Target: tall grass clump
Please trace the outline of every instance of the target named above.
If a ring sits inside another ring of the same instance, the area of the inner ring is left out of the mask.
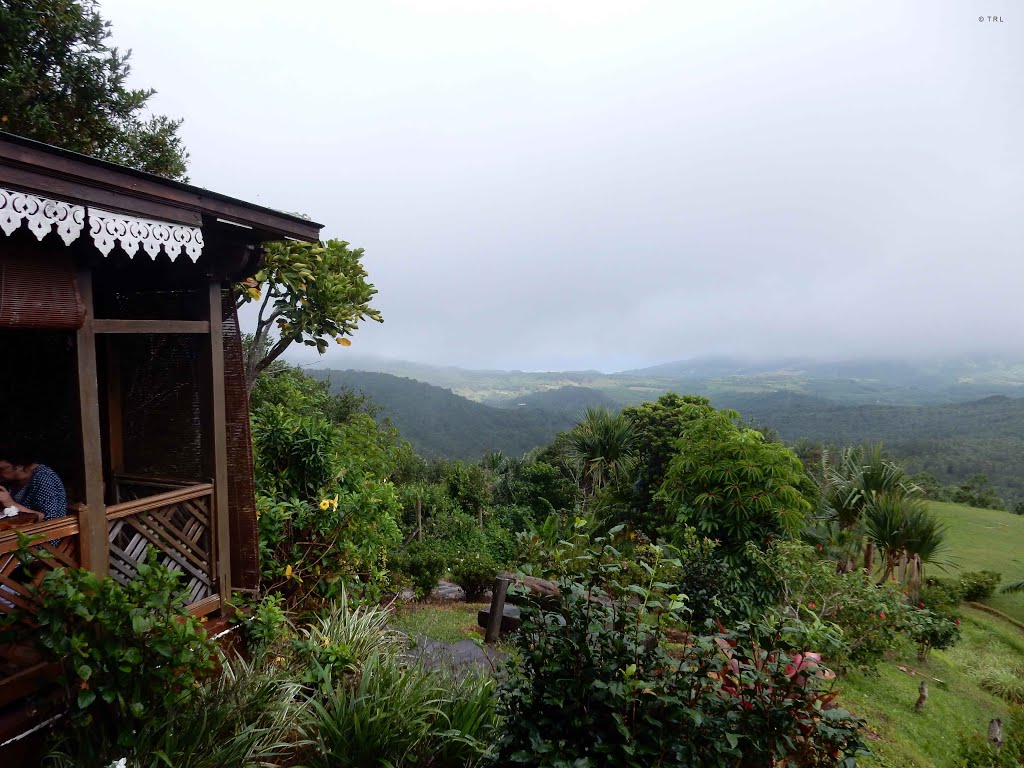
[[[470,677],[461,682],[444,673],[428,670],[422,664],[391,653],[381,652],[366,658],[358,669],[336,678],[331,691],[310,698],[303,725],[310,742],[310,753],[307,758],[311,768],[354,768],[367,765],[414,766],[449,768],[472,766],[487,757],[489,736],[494,724],[493,683],[483,678]]]

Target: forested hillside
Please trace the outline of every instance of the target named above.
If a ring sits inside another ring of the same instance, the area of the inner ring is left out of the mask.
[[[795,395],[716,398],[717,405],[739,409],[746,418],[772,426],[789,443],[805,440],[842,445],[881,441],[892,455],[900,457],[912,472],[929,471],[943,484],[957,484],[977,474],[987,475],[999,493],[1007,500],[1024,498],[1024,398],[994,396],[971,402],[928,406],[841,406],[820,399]]]
[[[334,393],[345,387],[362,392],[381,407],[381,416],[389,418],[419,454],[429,458],[438,457],[476,460],[491,451],[500,451],[509,455],[519,455],[550,442],[554,435],[575,423],[574,415],[556,410],[521,407],[507,409],[484,405],[453,394],[450,390],[410,379],[387,374],[353,371],[315,371],[316,378],[329,380]]]
[[[844,405],[797,393],[718,393],[691,389],[687,393],[711,396],[716,406],[739,410],[747,420],[774,428],[789,444],[801,441],[842,445],[881,441],[890,453],[904,460],[910,472],[931,472],[942,485],[959,484],[977,474],[986,474],[1001,497],[1011,503],[1024,498],[1024,398],[994,396],[970,402],[926,405]],[[444,389],[411,379],[384,374],[355,371],[315,371],[317,378],[329,378],[336,390],[341,384],[363,392],[378,404],[420,454],[433,457],[476,459],[495,449],[514,456],[549,442],[558,432],[571,426],[587,406],[602,406],[617,410],[620,403],[600,390],[579,386],[568,386],[502,400],[503,408],[475,402]]]

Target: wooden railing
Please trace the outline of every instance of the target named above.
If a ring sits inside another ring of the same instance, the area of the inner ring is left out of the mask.
[[[156,560],[171,569],[182,572],[189,603],[207,602],[217,594],[212,519],[214,486],[208,482],[178,488],[113,505],[107,508],[110,575],[125,583],[134,576],[141,561],[148,549],[155,549]]]
[[[7,615],[20,608],[33,612],[35,602],[30,589],[30,585],[38,585],[48,572],[61,567],[76,567],[80,566],[79,543],[79,522],[76,514],[70,514],[66,517],[11,529],[0,532],[0,615]],[[19,533],[29,537],[34,541],[26,549],[37,557],[27,566],[23,565],[17,554],[19,547]]]

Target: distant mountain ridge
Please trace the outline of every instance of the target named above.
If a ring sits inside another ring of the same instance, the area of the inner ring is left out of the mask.
[[[610,374],[593,371],[536,372],[521,371],[479,370],[367,358],[345,358],[351,368],[404,376],[445,388],[470,400],[495,405],[512,405],[532,395],[572,387],[583,387],[603,393],[611,403],[621,405],[641,403],[668,391],[699,393],[714,397],[747,394],[795,393],[824,399],[840,404],[878,404],[909,405],[962,402],[993,395],[1024,396],[1024,359],[993,355],[925,360],[872,359],[820,361],[804,358],[778,358],[758,361],[727,357],[703,357]]]

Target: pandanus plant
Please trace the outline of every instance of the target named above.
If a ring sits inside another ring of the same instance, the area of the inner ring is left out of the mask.
[[[861,540],[866,511],[876,498],[883,496],[914,498],[921,490],[910,481],[902,467],[884,458],[881,444],[866,446],[860,446],[845,448],[833,462],[828,452],[823,453],[821,474],[823,481],[822,498],[841,530]],[[875,542],[869,535],[864,544],[864,567],[869,573],[874,569]],[[851,571],[855,567],[852,553],[839,560],[838,567],[841,571]]]
[[[910,594],[915,600],[922,582],[924,565],[929,564],[945,565],[948,561],[942,558],[947,549],[945,539],[947,528],[930,513],[923,500],[896,493],[884,493],[873,496],[865,511],[864,528],[868,541],[877,547],[884,557],[883,571],[879,584],[895,576],[898,567],[900,581],[906,584]]]
[[[635,462],[636,434],[633,422],[626,417],[603,408],[588,408],[584,412],[580,421],[567,435],[569,457],[579,468],[580,485],[585,499],[594,495],[611,482],[627,476]]]

